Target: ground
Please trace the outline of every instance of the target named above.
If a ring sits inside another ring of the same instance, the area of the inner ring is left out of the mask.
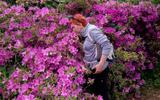
[[[142,96],[141,100],[160,100],[160,89],[150,88],[145,88],[147,87],[143,88],[142,89]]]

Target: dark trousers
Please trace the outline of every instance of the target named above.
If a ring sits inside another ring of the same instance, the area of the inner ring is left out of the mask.
[[[108,76],[109,68],[107,67],[104,71],[98,74],[85,74],[85,78],[88,82],[88,78],[94,79],[94,83],[89,85],[90,84],[85,83],[83,87],[85,91],[91,93],[91,94],[94,93],[95,95],[99,95],[103,96],[103,100],[111,100],[111,99],[110,95],[111,97],[109,90],[109,83]]]

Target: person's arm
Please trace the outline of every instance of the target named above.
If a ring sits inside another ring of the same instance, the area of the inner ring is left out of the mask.
[[[102,66],[106,63],[106,60],[107,58],[103,53],[102,56],[101,56],[99,64]]]
[[[103,71],[103,66],[106,62],[106,60],[110,52],[113,48],[112,43],[111,45],[110,41],[105,34],[101,33],[103,32],[99,30],[92,30],[94,31],[90,31],[92,32],[91,35],[92,37],[95,41],[97,43],[101,46],[102,50],[102,55],[100,59],[100,62],[95,66],[96,70],[95,74],[99,73]]]

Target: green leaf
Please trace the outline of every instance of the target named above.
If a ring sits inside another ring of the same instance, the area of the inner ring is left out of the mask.
[[[0,67],[0,72],[5,76],[3,77],[7,78],[7,74],[6,69],[5,67]]]
[[[160,2],[160,0],[152,0],[151,2],[154,4],[159,4]]]

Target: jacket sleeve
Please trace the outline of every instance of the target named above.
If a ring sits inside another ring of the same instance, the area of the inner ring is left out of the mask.
[[[110,52],[113,48],[113,45],[112,44],[105,34],[99,29],[100,30],[95,30],[91,31],[91,36],[95,42],[99,44],[101,46],[102,50],[102,55],[106,55],[104,56],[108,57]]]

